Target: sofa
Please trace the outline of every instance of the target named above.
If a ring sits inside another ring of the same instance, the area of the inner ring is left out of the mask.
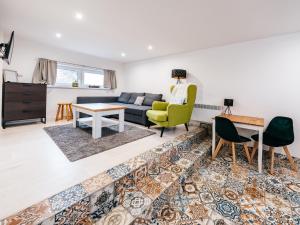
[[[148,126],[153,123],[151,123],[146,115],[147,110],[152,109],[152,103],[155,101],[162,101],[162,94],[141,93],[122,92],[120,96],[105,96],[101,97],[95,96],[77,97],[77,104],[98,103],[107,103],[111,104],[122,105],[126,107],[125,112],[125,121],[131,122],[139,124],[146,126]],[[142,105],[135,105],[134,102],[138,96],[144,96],[144,100]],[[80,118],[90,116],[83,113],[80,113]],[[114,115],[110,117],[118,118],[118,115]]]

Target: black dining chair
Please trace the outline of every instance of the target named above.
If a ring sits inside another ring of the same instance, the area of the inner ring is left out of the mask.
[[[235,146],[236,143],[243,143],[243,146],[249,163],[251,162],[251,158],[249,152],[248,147],[246,143],[251,141],[249,138],[239,135],[236,128],[232,122],[228,119],[223,117],[216,117],[215,120],[216,125],[215,123],[216,132],[220,137],[220,139],[211,159],[214,160],[221,148],[225,143],[231,144],[232,151],[233,163],[236,163],[236,159]]]
[[[287,146],[293,143],[294,141],[293,121],[291,118],[287,117],[277,116],[272,119],[269,124],[267,128],[263,134],[263,144],[269,146],[269,151],[271,155],[271,164],[270,173],[273,174],[274,172],[274,153],[275,147],[282,147],[288,159],[291,164],[292,168],[296,171],[298,170],[296,165],[289,151]],[[259,137],[257,133],[251,137],[255,142],[251,156],[251,162],[257,150]]]

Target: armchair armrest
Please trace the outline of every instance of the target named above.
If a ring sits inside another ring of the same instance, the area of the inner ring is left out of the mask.
[[[164,111],[168,109],[167,108],[169,104],[168,102],[154,101],[152,104],[152,109],[155,110],[160,110]]]
[[[190,119],[189,106],[186,104],[182,105],[176,104],[169,104],[168,109],[167,107],[168,113],[168,119],[171,124],[179,124],[188,122]]]

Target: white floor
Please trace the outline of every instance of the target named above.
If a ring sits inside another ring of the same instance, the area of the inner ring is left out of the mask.
[[[119,147],[109,150],[75,162],[70,162],[43,129],[44,125],[39,123],[39,124],[24,125],[15,127],[10,127],[4,130],[0,130],[0,220],[25,208],[65,189],[127,160],[183,133],[186,132],[184,126],[179,126],[176,128],[166,129],[163,138],[160,138],[159,134],[153,135]],[[159,133],[159,129],[155,128],[150,129]],[[45,126],[56,125],[53,123]]]

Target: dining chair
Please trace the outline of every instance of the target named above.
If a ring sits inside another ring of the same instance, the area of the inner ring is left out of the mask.
[[[216,132],[220,138],[220,139],[211,159],[214,160],[223,145],[223,144],[228,143],[226,144],[231,144],[233,161],[234,165],[236,162],[236,151],[235,144],[238,143],[242,143],[246,154],[247,159],[250,164],[251,160],[248,147],[246,143],[251,141],[249,138],[239,135],[237,130],[233,123],[228,119],[223,117],[215,117],[215,120]]]
[[[291,118],[287,117],[278,116],[273,118],[270,122],[268,126],[263,134],[263,144],[269,146],[269,151],[271,155],[271,164],[270,173],[274,175],[274,157],[275,147],[282,147],[292,167],[295,171],[298,171],[297,167],[289,151],[287,146],[293,143],[294,141],[293,121]],[[255,142],[251,156],[251,163],[257,150],[258,142],[259,138],[257,133],[251,137]]]

